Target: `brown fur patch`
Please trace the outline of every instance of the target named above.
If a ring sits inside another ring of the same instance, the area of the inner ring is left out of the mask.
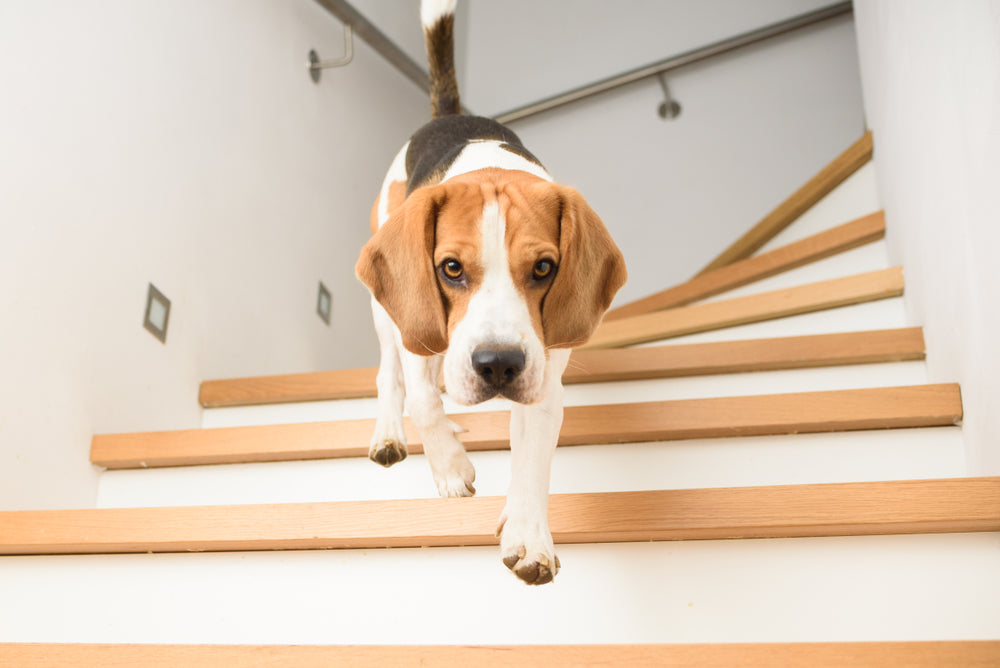
[[[429,355],[444,352],[448,344],[443,306],[434,269],[430,261],[434,247],[434,222],[442,193],[429,189],[423,189],[407,199],[403,205],[396,208],[363,248],[355,269],[356,274],[391,317],[401,332],[404,346],[414,354]]]
[[[400,328],[406,347],[418,355],[442,351],[455,327],[465,315],[469,301],[483,281],[485,270],[481,255],[483,210],[494,202],[506,222],[505,243],[512,279],[526,303],[536,332],[547,347],[569,347],[583,343],[590,337],[626,276],[624,260],[600,219],[575,190],[551,183],[525,172],[490,168],[464,174],[439,185],[419,189],[401,205],[391,209],[390,219],[366,246],[356,271]],[[449,258],[461,262],[465,274],[458,285],[442,278],[437,269]],[[543,259],[551,260],[557,268],[545,280],[534,279],[534,264]]]
[[[494,203],[506,224],[504,243],[513,283],[527,305],[536,334],[544,342],[542,303],[554,277],[541,281],[533,279],[533,268],[540,259],[550,259],[557,267],[560,260],[559,247],[559,210],[544,201],[536,201],[530,192],[532,188],[555,187],[539,177],[515,170],[484,169],[454,178],[442,186],[451,190],[438,216],[434,263],[436,267],[449,258],[459,259],[466,271],[466,285],[460,288],[439,279],[446,303],[447,325],[449,336],[464,316],[470,299],[482,283],[484,272],[481,256],[482,233],[481,222],[484,209]]]
[[[433,26],[425,30],[425,41],[430,73],[430,95],[433,118],[461,113],[454,58],[454,15],[444,15]]]
[[[459,260],[464,269],[464,279],[461,287],[437,277],[444,300],[449,339],[455,328],[465,315],[469,301],[481,284],[485,273],[481,255],[481,223],[484,207],[496,197],[474,182],[455,180],[439,186],[448,194],[438,213],[433,263],[437,268],[447,259]]]

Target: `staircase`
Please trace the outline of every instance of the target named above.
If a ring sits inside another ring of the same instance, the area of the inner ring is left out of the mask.
[[[104,468],[97,509],[0,512],[0,655],[0,665],[264,666],[397,665],[987,666],[999,664],[1000,606],[1000,478],[968,477],[962,441],[960,387],[927,382],[923,333],[904,318],[904,271],[888,266],[867,135],[768,216],[745,243],[691,281],[613,310],[586,349],[575,351],[566,376],[566,415],[553,467],[550,521],[563,567],[553,584],[525,587],[501,565],[493,533],[508,481],[506,405],[500,400],[469,408],[448,403],[477,469],[476,498],[439,499],[413,430],[409,459],[386,471],[366,459],[375,413],[374,368],[204,382],[199,397],[206,410],[201,430],[94,436],[91,460]]]

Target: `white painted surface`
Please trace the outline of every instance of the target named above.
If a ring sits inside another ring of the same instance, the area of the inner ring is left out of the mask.
[[[86,460],[92,433],[197,426],[200,416],[196,389],[202,379],[374,363],[375,352],[365,292],[352,277],[357,251],[368,235],[368,211],[389,160],[411,131],[428,115],[427,98],[358,40],[351,66],[325,72],[320,86],[310,81],[304,65],[310,48],[332,56],[342,47],[342,26],[312,0],[238,0],[165,2],[43,0],[0,3],[0,82],[5,100],[0,127],[0,403],[0,508],[91,506],[98,476]],[[154,283],[172,302],[166,347],[141,327],[148,281]],[[333,291],[333,325],[328,329],[315,313],[319,279]]]
[[[654,342],[646,345],[661,345],[665,343],[687,343],[749,339],[783,336],[794,336],[907,327],[916,324],[909,320],[905,311],[904,298],[900,297],[870,302],[794,316],[672,338],[664,342]]]
[[[703,301],[719,301],[754,294],[798,286],[884,269],[888,267],[885,241],[881,240],[781,273],[717,295]]]
[[[826,231],[879,209],[874,168],[868,163],[839,185],[758,251],[758,255]],[[725,292],[702,301],[715,301],[826,280],[889,267],[885,241],[881,240],[759,281]],[[664,289],[660,287],[650,293]]]
[[[557,546],[563,566],[555,582],[537,589],[522,585],[500,564],[495,547],[212,554],[4,558],[0,578],[5,604],[0,607],[0,640],[81,642],[397,644],[730,642],[856,640],[978,639],[1000,637],[1000,535],[994,534],[939,535]]]
[[[966,413],[965,430],[971,469],[982,474],[1000,474],[1000,412],[996,411],[1000,389],[1000,349],[996,344],[1000,326],[1000,268],[995,255],[1000,243],[1000,137],[1000,49],[1000,4],[994,0],[967,0],[956,4],[921,0],[863,0],[855,3],[867,118],[874,131],[880,198],[886,210],[890,259],[907,267],[908,305],[914,319],[925,324],[931,375],[934,379],[961,380]]]
[[[881,209],[878,195],[876,174],[873,162],[870,161],[839,185],[761,248],[757,254],[763,253],[818,233]]]
[[[852,22],[845,19],[670,74],[669,85],[684,111],[676,120],[662,121],[656,110],[664,96],[656,78],[538,116],[510,124],[557,180],[579,188],[610,229],[629,263],[629,281],[615,300],[618,305],[688,279],[863,134]],[[689,27],[688,14],[719,21],[727,12],[756,7],[758,3],[727,3],[725,11],[713,11],[714,3],[648,3],[663,8],[652,16],[631,14],[618,4],[594,3],[574,7],[573,18],[545,25],[557,34],[565,34],[589,8],[602,16],[593,20],[601,35],[593,41],[583,41],[596,58],[616,53],[636,56],[630,42],[642,27],[658,32]],[[545,67],[533,65],[518,69],[519,77],[498,70],[512,65],[500,59],[491,71],[495,79],[532,79],[536,72],[563,72],[565,85],[573,80],[571,66],[556,67],[560,48],[544,55]],[[531,12],[567,14],[561,4],[532,3]],[[656,46],[669,56],[680,41],[661,36]],[[481,3],[505,13],[509,3]],[[500,41],[510,33],[492,28]],[[635,66],[655,59],[635,58]],[[630,44],[615,48],[616,38]],[[479,44],[470,42],[470,58]],[[624,15],[628,28],[616,24]]]

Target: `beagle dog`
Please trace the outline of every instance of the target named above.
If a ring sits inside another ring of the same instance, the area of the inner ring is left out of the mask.
[[[404,407],[418,431],[440,496],[450,497],[474,495],[475,471],[457,435],[461,430],[445,416],[439,388],[441,373],[448,396],[462,404],[475,404],[499,396],[512,400],[510,439],[512,470],[506,504],[497,529],[504,564],[530,585],[550,582],[559,569],[547,520],[550,464],[562,422],[562,376],[572,347],[587,342],[627,275],[623,258],[601,220],[576,190],[557,184],[513,132],[493,120],[461,115],[454,69],[452,34],[455,0],[423,0],[421,13],[430,64],[433,120],[415,133],[393,160],[371,213],[372,238],[362,249],[355,273],[370,291],[381,357],[377,378],[378,412],[369,458],[388,467],[407,457],[403,417]]]

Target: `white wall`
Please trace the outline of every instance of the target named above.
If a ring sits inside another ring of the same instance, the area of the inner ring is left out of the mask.
[[[618,304],[651,293],[689,278],[865,132],[853,24],[849,15],[669,74],[671,91],[683,108],[680,118],[665,122],[656,114],[663,95],[655,78],[510,125],[558,179],[580,189],[609,226],[629,261],[630,281],[619,294]],[[471,2],[465,100],[478,114],[493,114],[830,4],[825,0],[685,0],[670,2],[647,0],[548,2],[509,0],[502,3]]]
[[[388,160],[429,111],[426,96],[359,41],[350,67],[327,72],[317,87],[303,68],[310,47],[331,58],[342,53],[342,26],[311,0],[179,0],[170,2],[126,0],[6,0],[0,4],[0,348],[0,508],[36,508],[93,505],[97,475],[87,461],[92,433],[194,427],[199,423],[198,382],[207,378],[374,364],[376,351],[370,332],[366,292],[352,277],[357,251],[368,235],[368,213]],[[173,301],[166,346],[141,328],[147,283],[151,281]],[[334,324],[327,328],[314,313],[319,279],[334,291]]]
[[[965,414],[964,430],[971,474],[1000,474],[1000,413],[998,409],[1000,361],[996,340],[1000,337],[1000,263],[996,262],[1000,239],[1000,3],[995,0],[965,0],[953,4],[922,0],[865,0],[855,3],[867,117],[874,131],[877,174],[886,214],[890,255],[906,268],[907,302],[914,322],[924,325],[928,346],[928,367],[933,381],[961,381]]]

